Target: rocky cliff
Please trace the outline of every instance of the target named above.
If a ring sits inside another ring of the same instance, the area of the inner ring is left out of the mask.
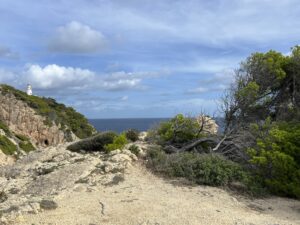
[[[42,98],[35,96],[29,96],[25,93],[6,85],[0,85],[0,121],[9,128],[10,133],[25,136],[29,138],[33,144],[33,145],[46,147],[47,146],[54,146],[68,141],[72,141],[78,137],[83,138],[89,136],[94,132],[94,128],[87,122],[87,119],[73,109],[62,104],[58,104],[55,100],[48,98]]]
[[[3,123],[7,125],[12,132],[30,137],[34,144],[43,146],[50,145],[56,145],[63,142],[67,140],[64,132],[60,128],[60,127],[54,124],[51,126],[45,125],[45,118],[39,115],[37,115],[35,111],[22,101],[17,99],[14,95],[10,94],[5,95],[1,95],[0,102],[0,119]]]

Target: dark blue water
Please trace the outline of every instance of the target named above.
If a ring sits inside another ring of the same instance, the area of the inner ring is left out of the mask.
[[[127,119],[89,119],[89,121],[97,130],[98,131],[114,131],[119,133],[126,130],[131,129],[135,129],[139,131],[146,131],[154,126],[159,123],[159,122],[168,120],[168,118],[129,118]]]

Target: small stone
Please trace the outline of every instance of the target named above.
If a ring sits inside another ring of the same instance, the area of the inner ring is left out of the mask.
[[[112,156],[117,155],[115,154],[120,154],[121,152],[121,150],[120,149],[116,149],[116,150],[111,151],[109,155]]]
[[[47,210],[52,210],[57,208],[58,206],[56,202],[52,200],[42,200],[40,203],[40,208]]]
[[[110,161],[118,163],[123,162],[130,161],[128,162],[132,161],[131,157],[125,154],[118,154],[113,156],[112,156],[110,160]]]

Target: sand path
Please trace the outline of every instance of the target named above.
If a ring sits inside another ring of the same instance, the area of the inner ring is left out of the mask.
[[[78,188],[76,192],[65,193],[60,199],[55,199],[59,207],[54,210],[50,210],[42,212],[36,215],[32,214],[22,215],[15,224],[37,225],[41,224],[74,225],[155,225],[248,225],[293,225],[300,224],[300,201],[282,198],[272,197],[273,198],[252,200],[230,195],[227,191],[217,188],[202,186],[196,186],[176,185],[170,180],[165,180],[154,175],[148,171],[141,164],[136,164],[129,169],[125,175],[125,180],[117,185],[107,186],[96,186],[91,189]]]

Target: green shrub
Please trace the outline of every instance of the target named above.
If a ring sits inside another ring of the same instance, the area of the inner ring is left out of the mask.
[[[19,147],[25,151],[26,152],[28,152],[36,150],[35,148],[30,141],[23,141],[19,143]]]
[[[85,138],[91,136],[96,130],[91,126],[86,118],[81,114],[77,112],[71,107],[67,107],[63,104],[57,103],[54,99],[50,98],[41,97],[35,96],[30,96],[23,92],[7,85],[1,85],[0,89],[3,94],[13,94],[16,98],[25,102],[37,112],[37,114],[44,116],[46,118],[45,123],[50,126],[54,123],[61,124],[62,129],[65,129],[65,125],[69,127],[76,136],[80,138]]]
[[[139,155],[140,150],[138,146],[133,144],[134,145],[132,145],[127,149],[130,150],[133,154],[138,155]]]
[[[113,142],[109,144],[105,145],[105,149],[107,152],[118,149],[122,149],[128,142],[126,138],[126,137],[125,133],[123,133],[119,135],[114,137]]]
[[[250,157],[249,161],[254,167],[253,171],[259,181],[271,191],[272,193],[285,196],[300,198],[300,123],[275,123],[271,124],[270,120],[267,120],[263,126],[252,125],[252,131],[255,136],[256,134],[256,143],[253,147],[248,149],[248,153]]]
[[[198,184],[202,184],[214,186],[224,186],[228,185],[232,182],[238,181],[245,183],[248,179],[248,175],[239,164],[238,164],[226,159],[220,155],[216,154],[211,154],[187,153],[178,153],[169,155],[165,153],[160,149],[153,149],[148,152],[148,166],[154,169],[154,171],[164,174],[171,177],[183,177]]]
[[[17,146],[13,143],[5,136],[0,136],[0,148],[4,154],[11,155],[13,155],[17,150]]]
[[[178,145],[188,142],[197,138],[201,135],[203,135],[198,131],[202,130],[199,124],[195,118],[185,117],[181,114],[179,114],[176,116],[168,121],[162,122],[155,128],[148,132],[147,139],[151,141],[152,140],[157,143],[163,145],[168,143],[171,144]]]
[[[112,132],[102,132],[104,133],[100,133],[92,137],[85,139],[82,140],[68,146],[67,149],[73,151],[78,151],[82,150],[87,151],[105,151],[104,145],[105,146],[112,143],[113,143],[114,139],[117,135],[116,133]]]
[[[9,126],[6,126],[0,119],[0,129],[2,129],[5,133],[6,135],[11,136],[11,133],[8,127]]]
[[[19,134],[15,134],[15,137],[19,139],[21,141],[29,141],[29,138],[24,135]]]
[[[137,141],[139,138],[139,131],[132,129],[130,129],[125,132],[126,136],[127,139],[133,142]]]

